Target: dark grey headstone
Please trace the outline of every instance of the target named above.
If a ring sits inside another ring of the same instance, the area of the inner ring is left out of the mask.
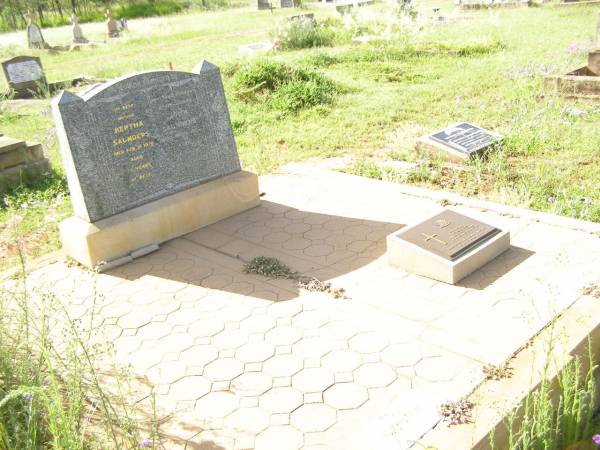
[[[257,4],[258,10],[264,10],[268,9],[271,10],[273,9],[272,5],[269,1],[265,0],[257,0]]]
[[[489,225],[450,210],[446,210],[405,232],[397,235],[402,239],[412,243],[448,260],[454,261],[487,241],[502,231]]]
[[[19,56],[2,62],[2,67],[8,86],[18,94],[24,94],[33,92],[39,90],[41,86],[46,88],[47,84],[43,69],[39,58],[30,56]]]
[[[68,179],[75,215],[92,222],[99,220],[166,196],[241,170],[219,69],[205,60],[193,73],[161,71],[131,75],[91,89],[80,97],[66,91],[53,100],[53,111]]]
[[[280,7],[283,8],[293,8],[294,6],[294,0],[280,0]]]
[[[491,146],[499,141],[500,137],[496,134],[468,123],[463,122],[431,135],[430,138],[444,145],[459,151],[464,154],[471,155],[475,154]]]

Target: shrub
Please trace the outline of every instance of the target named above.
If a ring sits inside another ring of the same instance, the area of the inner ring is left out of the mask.
[[[320,22],[308,19],[302,18],[297,20],[287,20],[284,24],[280,26],[276,32],[276,37],[279,41],[281,49],[285,50],[329,46],[333,45],[336,40],[336,31],[335,27],[337,23],[334,19],[330,19]]]
[[[266,60],[258,60],[237,68],[234,74],[234,89],[237,97],[247,101],[266,100],[270,107],[286,112],[295,112],[301,109],[331,102],[335,94],[341,91],[337,84],[317,72],[303,68],[293,67],[284,63]]]

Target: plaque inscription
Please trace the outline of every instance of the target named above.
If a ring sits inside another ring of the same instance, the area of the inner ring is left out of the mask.
[[[448,260],[453,261],[479,246],[501,232],[499,229],[450,210],[446,210],[405,232],[398,234],[400,238],[425,249]]]
[[[497,142],[499,138],[493,134],[483,129],[468,123],[464,122],[437,133],[432,134],[430,137],[434,140],[454,149],[462,153],[470,155],[486,148]]]

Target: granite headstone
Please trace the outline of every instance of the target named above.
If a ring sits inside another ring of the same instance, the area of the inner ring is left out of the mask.
[[[78,17],[74,13],[71,17],[73,28],[72,26],[73,38],[73,43],[78,44],[84,44],[89,43],[88,39],[85,38],[82,31],[81,27],[78,22]]]
[[[172,71],[156,71],[127,76],[93,88],[80,96],[65,91],[53,101],[53,110],[75,214],[90,223],[241,170],[219,69],[205,60],[192,73]]]
[[[280,7],[283,8],[293,8],[294,6],[294,0],[280,0]]]
[[[41,63],[40,58],[29,56],[19,56],[2,62],[3,71],[9,87],[15,94],[18,97],[26,95],[31,95],[31,93],[47,87],[47,83]]]
[[[31,12],[28,16],[27,34],[28,46],[31,49],[44,49],[48,48],[48,44],[44,40],[41,29],[34,21],[34,16]]]

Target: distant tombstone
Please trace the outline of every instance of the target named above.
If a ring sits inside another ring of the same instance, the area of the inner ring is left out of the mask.
[[[48,48],[48,44],[44,40],[41,29],[34,21],[35,17],[33,13],[29,13],[28,16],[27,34],[28,46],[31,49],[43,49]]]
[[[298,20],[304,20],[309,21],[314,23],[315,21],[314,13],[303,13],[305,14],[300,14],[292,16],[288,19],[291,21]]]
[[[258,204],[258,186],[256,176],[241,170],[219,69],[205,60],[193,73],[173,71],[156,71],[127,76],[93,88],[81,96],[65,91],[53,100],[53,111],[75,216],[61,224],[61,236],[68,253],[87,266],[93,266],[100,259],[107,261],[147,245],[154,245]]]
[[[266,9],[272,10],[273,8],[272,4],[269,1],[265,0],[257,0],[257,4],[258,10],[268,10]]]
[[[14,91],[15,97],[21,97],[30,96],[41,89],[47,88],[47,83],[40,59],[41,58],[29,56],[19,56],[2,62],[3,71],[9,88]]]
[[[119,36],[119,23],[112,17],[112,13],[110,9],[107,9],[105,15],[106,19],[107,19],[106,23],[107,27],[107,36],[110,38],[118,38]]]
[[[283,8],[292,8],[296,5],[294,5],[294,0],[280,0],[280,7]]]
[[[6,136],[0,135],[0,195],[20,185],[34,182],[42,178],[52,170],[49,162],[44,156],[42,145],[38,143],[27,142]]]
[[[84,44],[89,43],[88,39],[85,38],[83,34],[81,27],[78,22],[78,17],[74,13],[71,17],[73,28],[72,26],[73,36],[73,43],[80,44]]]
[[[502,140],[501,136],[495,133],[465,122],[456,124],[427,136],[418,139],[417,144],[417,149],[429,153],[437,153],[455,160],[465,160],[482,153],[489,149]]]
[[[405,228],[388,236],[387,241],[387,250],[389,263],[410,272],[454,285],[463,278],[495,258],[510,247],[510,233],[451,210],[447,209],[422,222]]]

